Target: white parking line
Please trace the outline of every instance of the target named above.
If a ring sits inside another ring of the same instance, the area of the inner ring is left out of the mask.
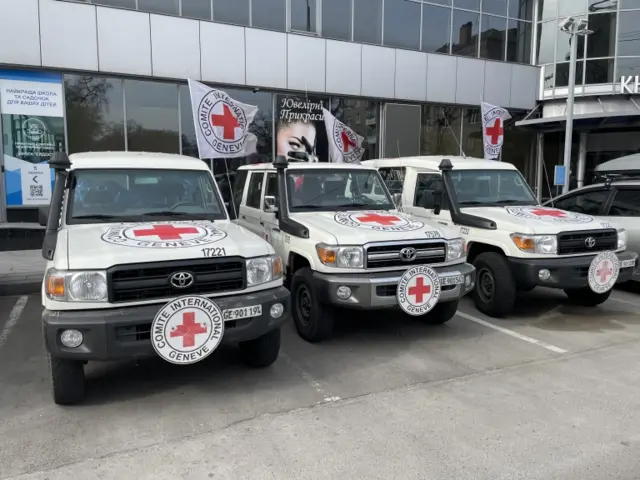
[[[330,403],[340,401],[342,397],[327,394],[318,381],[311,375],[300,367],[296,362],[287,355],[280,351],[280,356],[284,358],[287,363],[288,363],[298,372],[308,385],[312,387],[316,392],[324,397],[323,401],[319,403]]]
[[[10,333],[17,323],[26,305],[28,300],[28,295],[19,297],[9,315],[9,319],[0,333],[0,348],[5,344],[8,337]]]
[[[566,350],[547,343],[502,327],[493,324],[468,314],[458,311],[456,314],[466,319],[484,326],[498,331],[505,334],[524,341],[544,348],[553,352],[562,354],[569,352]]]

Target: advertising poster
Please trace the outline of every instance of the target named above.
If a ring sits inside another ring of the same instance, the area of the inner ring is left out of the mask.
[[[324,121],[323,108],[329,108],[327,99],[314,96],[301,96],[278,94],[276,98],[276,110],[275,114],[276,124],[275,132],[276,140],[275,144],[276,155],[288,156],[289,152],[296,151],[306,152],[310,162],[329,162],[329,157],[327,135]]]
[[[47,163],[54,151],[64,151],[64,115],[62,75],[53,73],[10,70],[0,70],[0,111],[1,119],[0,128],[3,139],[2,149],[5,172],[4,176],[7,206],[36,206],[50,204],[53,182],[53,174]]]

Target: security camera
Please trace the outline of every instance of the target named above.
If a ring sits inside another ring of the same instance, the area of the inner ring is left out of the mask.
[[[574,18],[570,17],[566,18],[560,22],[559,27],[561,31],[568,33],[575,22]]]
[[[588,27],[588,20],[585,19],[581,19],[578,23],[576,30],[577,33],[582,34],[588,34],[593,33]]]

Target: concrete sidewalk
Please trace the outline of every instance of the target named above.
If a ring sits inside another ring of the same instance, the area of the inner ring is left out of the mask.
[[[22,295],[40,292],[46,262],[41,254],[41,250],[34,250],[12,251],[0,252],[0,296],[13,295]]]

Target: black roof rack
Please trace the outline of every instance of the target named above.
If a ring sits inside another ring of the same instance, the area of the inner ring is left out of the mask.
[[[603,182],[607,185],[611,185],[613,183],[623,181],[631,181],[636,180],[640,181],[640,170],[632,170],[628,171],[617,171],[595,172],[593,179],[594,184],[595,183]]]

